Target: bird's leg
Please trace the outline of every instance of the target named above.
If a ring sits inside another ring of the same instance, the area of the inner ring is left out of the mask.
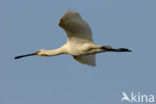
[[[126,48],[123,48],[115,49],[109,46],[103,46],[100,48],[106,51],[119,52],[130,52],[132,51]]]

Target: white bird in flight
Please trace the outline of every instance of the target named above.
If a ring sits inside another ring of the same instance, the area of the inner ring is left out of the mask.
[[[23,57],[35,55],[42,56],[54,56],[62,54],[68,54],[72,55],[74,59],[83,64],[92,65],[90,66],[94,66],[96,65],[95,60],[95,55],[96,53],[107,52],[131,52],[131,50],[124,48],[115,49],[110,46],[106,46],[96,45],[93,41],[92,37],[92,33],[91,29],[86,21],[82,19],[82,18],[78,12],[74,12],[69,9],[68,10],[65,14],[60,20],[59,24],[58,25],[62,28],[63,28],[67,35],[67,41],[63,46],[59,48],[54,50],[50,50],[42,49],[34,53],[25,55],[17,56],[16,55],[15,59],[18,59]]]

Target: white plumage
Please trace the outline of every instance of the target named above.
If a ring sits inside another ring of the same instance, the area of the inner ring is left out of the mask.
[[[124,48],[114,49],[109,46],[102,46],[94,44],[92,37],[92,33],[91,29],[86,21],[84,21],[78,12],[74,12],[69,9],[68,10],[62,18],[60,19],[59,26],[63,28],[67,35],[67,42],[61,47],[57,49],[53,50],[48,50],[42,49],[37,52],[30,54],[25,55],[17,56],[14,58],[16,59],[27,56],[35,55],[44,56],[53,56],[61,54],[69,54],[73,56],[77,61],[83,64],[92,65],[90,66],[95,66],[95,54],[101,52],[111,51],[118,52],[130,52],[130,50]]]
[[[91,29],[86,21],[83,20],[78,12],[72,12],[69,8],[68,10],[64,16],[60,19],[59,26],[63,28],[65,31],[67,35],[68,38],[67,45],[69,42],[70,48],[69,50],[72,52],[69,52],[74,54],[78,51],[79,50],[75,48],[78,47],[79,47],[85,43],[92,42],[93,42],[92,36],[92,32]],[[77,56],[73,56],[77,61],[81,63],[90,65],[95,66],[95,54],[91,54],[93,55],[87,55]],[[74,51],[75,53],[73,53]]]

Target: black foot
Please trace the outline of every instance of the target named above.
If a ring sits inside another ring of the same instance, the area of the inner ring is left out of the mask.
[[[131,50],[124,48],[120,48],[116,50],[119,52],[133,52]]]

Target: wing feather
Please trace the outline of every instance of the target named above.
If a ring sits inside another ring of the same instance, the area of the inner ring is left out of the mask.
[[[95,61],[96,63],[95,59],[95,55],[97,54],[91,54],[93,55],[89,55],[77,56],[73,56],[74,59],[83,64],[92,65],[90,66],[95,66],[96,65]]]
[[[91,29],[86,21],[82,19],[82,18],[78,12],[74,12],[69,9],[68,10],[62,18],[60,19],[59,26],[63,28],[65,31],[67,35],[68,39],[67,43],[70,43],[68,47],[71,52],[75,51],[75,48],[77,48],[83,44],[83,43],[88,42],[93,42],[92,36],[92,32]],[[93,54],[91,55],[75,56],[73,56],[74,59],[83,64],[85,64],[93,66],[97,65],[95,63],[95,54]]]
[[[71,40],[73,39],[71,38],[75,38],[88,41],[93,41],[92,37],[92,33],[91,29],[86,21],[84,21],[78,12],[74,12],[69,9],[61,19],[60,18],[59,26],[63,28],[67,34],[68,39]]]

